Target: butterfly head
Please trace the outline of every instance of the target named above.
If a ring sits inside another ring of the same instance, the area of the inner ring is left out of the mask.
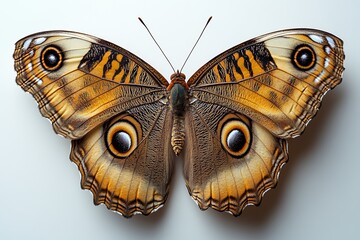
[[[189,88],[185,80],[186,78],[185,74],[182,73],[178,70],[170,76],[170,79],[171,81],[168,87],[167,86],[167,90],[171,91],[170,90],[173,88],[175,84],[179,84],[183,86],[185,89],[189,89]]]

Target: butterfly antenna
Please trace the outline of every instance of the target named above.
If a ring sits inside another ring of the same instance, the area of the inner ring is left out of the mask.
[[[152,34],[149,29],[144,22],[139,16],[138,18],[140,22],[141,22],[148,32],[153,40],[156,44],[167,61],[171,67],[174,72],[176,72],[173,66],[168,58],[156,40]]]
[[[205,25],[198,38],[191,50],[183,64],[180,70],[181,73],[182,71],[182,70],[187,62],[194,49],[199,41],[208,25],[212,18],[212,16],[210,16]]]

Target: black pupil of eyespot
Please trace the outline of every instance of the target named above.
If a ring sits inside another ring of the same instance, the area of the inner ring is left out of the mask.
[[[46,66],[50,67],[51,68],[57,66],[58,62],[59,64],[60,58],[59,54],[56,50],[52,49],[50,49],[45,52],[44,59]]]
[[[306,67],[311,66],[311,65],[313,61],[313,55],[311,50],[306,48],[300,50],[299,51],[296,56],[296,60],[301,66]]]
[[[131,138],[128,133],[127,133],[123,131],[118,131],[120,132],[116,132],[113,136],[111,144],[112,144],[115,149],[121,153],[125,153],[129,151],[132,145]]]
[[[246,143],[246,138],[244,134],[241,130],[237,129],[233,129],[229,134],[227,138],[227,144],[229,148],[230,149],[234,152],[238,152],[239,151],[243,148]]]

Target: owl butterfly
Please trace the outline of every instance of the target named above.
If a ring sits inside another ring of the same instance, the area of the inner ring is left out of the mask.
[[[237,217],[247,205],[258,205],[266,191],[276,186],[280,169],[288,161],[287,139],[299,136],[319,109],[323,95],[341,82],[344,54],[341,40],[333,35],[322,31],[309,29],[290,29],[267,34],[240,44],[218,55],[203,66],[186,82],[184,74],[178,71],[172,75],[170,83],[151,66],[138,57],[124,49],[104,40],[84,34],[64,31],[54,31],[38,33],[24,38],[17,42],[14,57],[17,74],[16,81],[26,92],[30,92],[36,100],[42,115],[51,120],[55,132],[73,141],[70,158],[77,166],[81,174],[81,186],[93,193],[95,204],[103,203],[109,208],[128,218],[137,213],[147,215],[162,207],[167,198],[173,163],[176,154],[184,159],[184,173],[188,190],[191,196],[203,211],[210,207],[219,211],[227,211]]]

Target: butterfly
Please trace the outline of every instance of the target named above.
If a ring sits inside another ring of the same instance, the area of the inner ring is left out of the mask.
[[[287,139],[299,136],[319,109],[324,94],[342,81],[344,54],[342,40],[327,32],[311,29],[289,29],[266,34],[233,47],[215,57],[193,74],[187,82],[182,72],[177,71],[172,74],[170,83],[157,71],[143,60],[123,48],[101,39],[85,34],[67,31],[52,31],[37,33],[17,41],[14,55],[17,84],[25,91],[31,93],[37,102],[41,114],[50,120],[55,132],[71,140],[72,145],[70,159],[77,165],[81,175],[81,187],[92,191],[95,205],[103,203],[110,209],[128,217],[138,214],[148,215],[163,206],[167,198],[174,159],[178,156],[184,160],[184,175],[188,192],[202,210],[211,208],[238,216],[247,205],[259,205],[264,193],[276,186],[280,169],[288,161]]]

